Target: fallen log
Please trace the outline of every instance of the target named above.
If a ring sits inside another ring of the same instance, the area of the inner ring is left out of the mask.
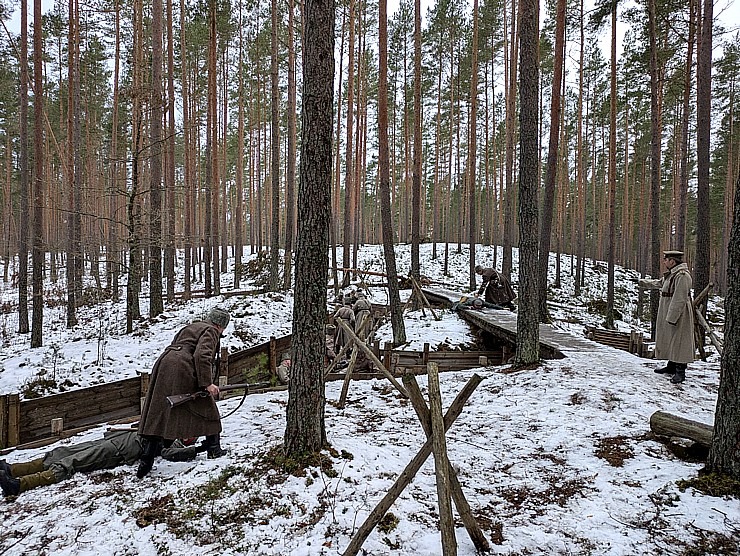
[[[653,433],[660,436],[686,438],[695,442],[707,448],[711,448],[713,430],[713,426],[684,418],[662,411],[657,411],[650,416],[650,428]]]

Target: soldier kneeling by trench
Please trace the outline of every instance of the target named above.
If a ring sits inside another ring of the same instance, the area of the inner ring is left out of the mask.
[[[115,430],[106,432],[103,438],[55,448],[43,456],[28,462],[9,464],[4,460],[0,460],[0,486],[5,496],[14,496],[33,488],[53,484],[71,478],[75,472],[88,472],[133,464],[138,461],[144,449],[143,445],[144,439],[138,435],[136,430],[126,431]],[[162,450],[162,457],[170,461],[191,461],[198,453],[207,451],[207,446],[202,444],[198,446],[193,445],[187,446],[182,441],[176,441],[169,447]]]

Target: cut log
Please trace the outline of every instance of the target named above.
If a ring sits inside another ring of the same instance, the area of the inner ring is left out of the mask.
[[[652,432],[661,436],[687,438],[707,448],[711,447],[712,436],[713,432],[713,426],[684,418],[662,411],[657,411],[650,416],[650,427]]]

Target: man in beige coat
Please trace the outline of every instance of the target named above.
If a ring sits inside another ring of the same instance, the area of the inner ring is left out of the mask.
[[[667,366],[654,370],[660,374],[672,374],[671,383],[678,384],[684,382],[687,364],[693,362],[695,353],[694,334],[694,313],[691,297],[692,279],[687,266],[683,261],[684,252],[672,250],[664,251],[664,263],[667,269],[661,279],[642,279],[637,282],[645,289],[660,289],[660,298],[656,326],[655,358],[668,360]]]

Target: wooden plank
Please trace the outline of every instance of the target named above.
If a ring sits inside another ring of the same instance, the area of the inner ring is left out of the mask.
[[[61,417],[69,423],[104,414],[111,411],[135,407],[139,409],[141,380],[139,377],[53,395],[21,402],[21,408],[23,428],[48,427],[52,418]]]
[[[439,527],[441,534],[443,556],[457,556],[457,544],[455,534],[450,488],[450,480],[448,472],[450,465],[448,458],[439,377],[439,371],[436,363],[430,362],[427,366],[432,438],[432,448],[435,464],[435,472],[437,488],[439,513]]]
[[[8,395],[0,395],[0,448],[6,448],[8,445],[8,416],[7,412],[8,408]]]
[[[20,409],[20,399],[18,394],[10,394],[8,397],[8,446],[17,446],[21,441],[20,426],[21,422]]]

